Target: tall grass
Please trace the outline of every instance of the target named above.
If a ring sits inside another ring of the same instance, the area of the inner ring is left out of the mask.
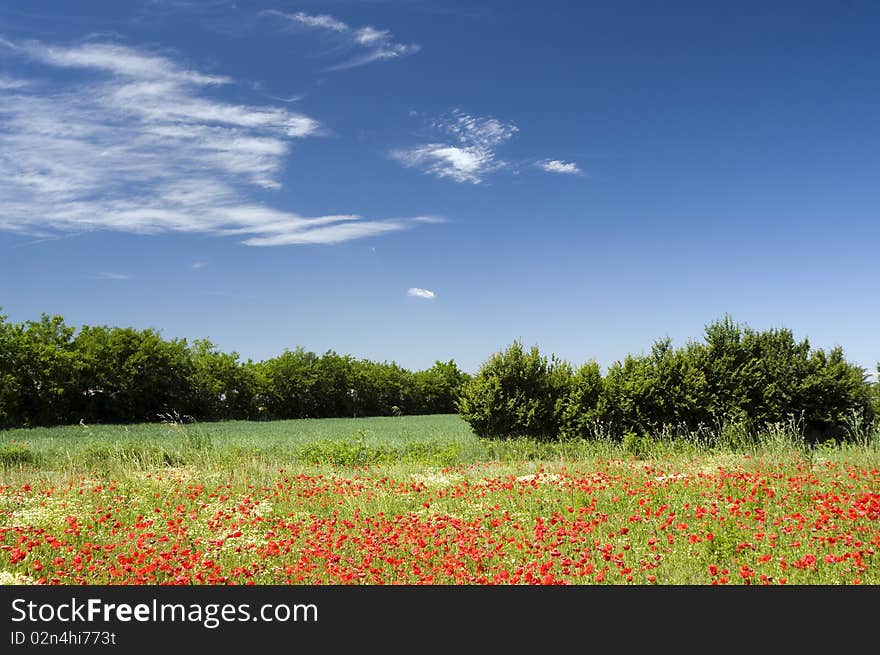
[[[199,470],[259,472],[294,467],[447,467],[483,463],[573,462],[602,459],[649,460],[667,458],[688,459],[719,453],[806,459],[844,459],[857,456],[866,463],[880,463],[880,433],[874,425],[852,425],[856,438],[851,443],[808,444],[796,423],[777,424],[755,434],[734,423],[717,430],[683,431],[670,427],[655,435],[628,434],[620,441],[600,432],[596,439],[567,439],[549,442],[530,439],[483,440],[476,437],[464,421],[453,415],[350,419],[315,419],[269,422],[186,423],[171,417],[162,424],[122,426],[85,424],[55,428],[7,431],[0,434],[0,482],[50,474],[89,473],[116,476],[163,468],[190,467]]]

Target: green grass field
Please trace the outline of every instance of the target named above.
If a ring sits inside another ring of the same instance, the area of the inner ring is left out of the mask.
[[[162,466],[192,465],[233,468],[244,465],[261,464],[269,466],[299,464],[358,465],[401,462],[445,465],[478,460],[490,454],[465,423],[455,415],[384,417],[353,419],[312,419],[268,422],[226,422],[191,424],[177,422],[131,425],[80,425],[46,428],[9,430],[0,433],[0,462],[5,474],[93,471],[124,473],[126,469],[142,470]]]
[[[799,453],[810,458],[819,452],[823,457],[847,460],[856,457],[866,465],[877,457],[880,436],[876,432],[862,444],[830,445],[810,448],[792,431],[780,426],[753,439],[709,448],[696,437],[640,439],[632,441],[570,440],[548,443],[525,439],[487,440],[477,438],[466,423],[456,415],[433,415],[347,419],[312,419],[265,422],[237,421],[195,424],[172,421],[162,423],[127,425],[78,425],[50,428],[16,429],[0,432],[0,480],[72,473],[99,473],[107,475],[124,475],[126,471],[185,466],[231,470],[288,467],[297,465],[347,467],[406,465],[448,467],[481,463],[580,462],[606,458],[643,459],[673,456],[686,458],[721,453],[764,455]]]
[[[696,439],[537,443],[529,440],[479,440],[456,415],[383,418],[117,426],[81,426],[9,431],[0,434],[0,584],[249,584],[608,584],[880,584],[880,441],[875,433],[863,443],[810,448],[792,431],[772,430],[750,442],[710,448]]]
[[[740,436],[710,448],[696,434],[675,438],[669,435],[618,442],[607,440],[568,440],[547,443],[528,439],[487,440],[478,438],[458,415],[434,415],[348,419],[312,419],[268,422],[164,423],[129,425],[79,425],[51,428],[17,429],[0,432],[0,484],[22,484],[38,480],[60,484],[74,476],[89,476],[104,479],[127,479],[147,472],[185,470],[190,474],[219,476],[254,484],[270,480],[280,469],[345,475],[370,470],[373,474],[408,475],[422,471],[485,465],[519,476],[549,466],[583,467],[607,460],[675,462],[679,468],[710,458],[742,462],[744,458],[826,461],[856,464],[870,469],[880,466],[880,433],[875,432],[860,444],[830,444],[809,448],[797,434],[782,426],[745,441]]]

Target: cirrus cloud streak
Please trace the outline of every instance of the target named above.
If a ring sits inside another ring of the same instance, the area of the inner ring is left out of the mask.
[[[417,53],[420,49],[419,44],[406,44],[397,42],[390,30],[382,30],[369,26],[355,28],[329,15],[311,15],[303,12],[289,13],[276,10],[266,10],[259,13],[261,17],[273,20],[286,30],[304,28],[321,31],[336,42],[337,46],[349,53],[343,61],[324,69],[328,71],[337,71],[357,67],[377,61],[396,59]]]
[[[218,99],[213,91],[235,83],[225,76],[206,74],[180,65],[165,54],[113,43],[89,43],[59,47],[36,42],[15,43],[1,40],[0,53],[45,67],[46,78],[59,69],[76,69],[85,73],[72,81],[50,84],[44,79],[0,79],[0,229],[48,237],[61,233],[112,230],[141,234],[184,232],[242,236],[245,244],[257,246],[316,243],[330,244],[407,229],[419,222],[415,219],[365,220],[356,215],[307,217],[251,200],[252,191],[281,189],[281,174],[295,140],[321,135],[321,124],[311,116],[270,105],[238,104]]]

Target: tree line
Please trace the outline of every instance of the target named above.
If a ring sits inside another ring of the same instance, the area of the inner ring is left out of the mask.
[[[611,365],[604,376],[594,360],[578,368],[554,356],[544,357],[536,346],[527,351],[519,341],[490,357],[473,377],[461,371],[453,361],[437,362],[429,369],[412,372],[392,362],[375,362],[329,351],[321,355],[298,348],[263,361],[242,360],[236,352],[224,353],[208,340],[164,339],[157,330],[84,325],[78,329],[65,323],[63,317],[44,315],[38,320],[12,324],[0,313],[0,427],[46,426],[76,423],[125,423],[161,420],[171,414],[198,420],[256,420],[459,413],[482,438],[525,436],[542,439],[653,434],[672,428],[679,432],[738,425],[754,432],[774,423],[796,421],[808,436],[845,438],[880,417],[880,383],[870,384],[865,370],[847,360],[842,349],[812,349],[807,340],[797,341],[787,328],[756,331],[726,317],[707,326],[703,339],[674,349],[670,339],[656,340],[648,354],[631,355]]]
[[[453,361],[437,362],[429,369],[413,372],[392,363],[360,359],[330,351],[320,355],[298,348],[261,362],[243,361],[236,352],[224,353],[208,340],[164,339],[157,330],[84,325],[78,329],[65,323],[63,317],[44,315],[39,320],[13,323],[0,313],[0,427],[46,426],[76,423],[124,423],[162,420],[170,414],[200,420],[256,420],[454,413],[461,385],[467,377]]]
[[[492,438],[518,435],[547,440],[562,437],[594,438],[601,435],[619,439],[629,436],[653,435],[670,430],[677,434],[702,431],[715,435],[732,425],[754,434],[780,422],[796,426],[809,441],[831,438],[845,440],[863,435],[880,413],[880,382],[871,385],[865,370],[846,360],[842,348],[812,349],[807,340],[797,341],[789,329],[753,330],[726,317],[707,326],[703,340],[674,349],[669,338],[655,341],[650,352],[615,362],[603,377],[596,361],[576,369],[560,358],[542,356],[536,346],[527,351],[519,341],[488,359],[474,377],[463,386],[458,410],[479,436]]]

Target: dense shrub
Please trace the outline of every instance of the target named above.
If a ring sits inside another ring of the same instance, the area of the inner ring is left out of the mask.
[[[878,386],[868,384],[864,369],[846,361],[842,349],[812,350],[807,340],[797,341],[789,329],[754,330],[725,318],[706,326],[705,339],[674,349],[669,338],[657,340],[648,355],[631,355],[611,365],[604,379],[595,363],[589,363],[573,374],[569,365],[554,359],[551,366],[535,349],[526,354],[518,343],[489,360],[470,384],[465,385],[459,411],[480,436],[594,437],[599,433],[636,444],[645,435],[695,433],[728,434],[741,429],[747,437],[782,423],[798,426],[807,440],[857,438],[878,411]]]
[[[871,400],[872,412],[874,421],[880,422],[880,364],[877,365],[877,377],[871,389]]]
[[[817,437],[839,432],[855,415],[866,418],[870,415],[870,390],[864,370],[845,360],[842,349],[811,350],[808,340],[797,341],[789,329],[772,329],[760,332],[736,324],[728,317],[706,328],[706,344],[697,354],[709,388],[708,416],[717,424],[744,419],[753,429],[762,429],[771,424],[793,420]]]
[[[595,436],[598,425],[601,421],[601,414],[599,408],[599,403],[603,393],[604,384],[598,362],[589,362],[578,369],[571,377],[559,408],[558,418],[560,434],[567,437],[573,437],[586,438]]]
[[[509,348],[492,356],[471,380],[464,384],[459,401],[459,413],[471,426],[477,435],[484,437],[526,436],[541,439],[557,437],[573,371],[569,365],[554,358],[548,361],[534,346],[527,353],[519,342],[514,342]]]
[[[707,401],[707,383],[704,372],[699,367],[699,346],[692,344],[680,349],[673,349],[669,338],[656,341],[649,356],[627,356],[623,362],[616,362],[609,368],[596,414],[608,431],[619,437],[629,433],[656,433],[666,426],[693,429],[706,422],[708,414]]]

